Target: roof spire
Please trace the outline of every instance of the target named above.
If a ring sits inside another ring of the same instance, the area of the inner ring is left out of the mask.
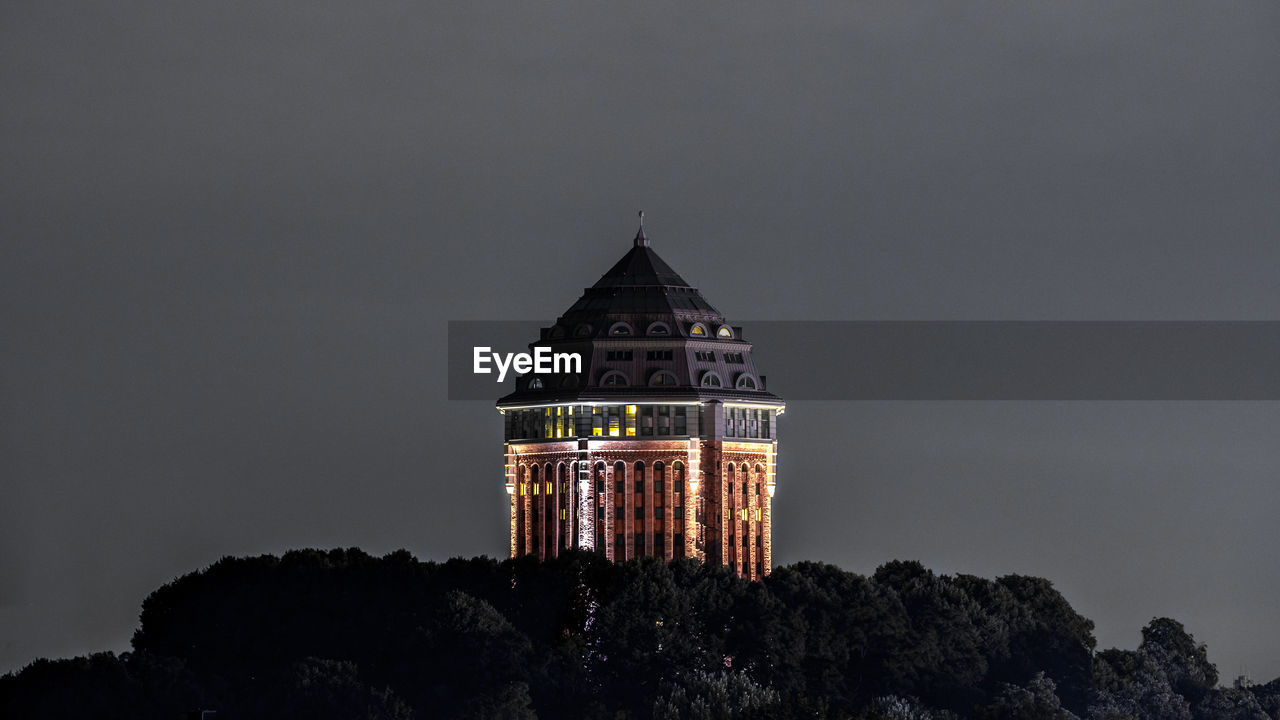
[[[649,241],[645,235],[644,230],[644,210],[639,211],[640,226],[634,241],[635,247],[649,247]]]

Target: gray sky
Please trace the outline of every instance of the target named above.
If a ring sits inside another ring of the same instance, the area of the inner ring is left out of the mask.
[[[355,544],[377,554],[404,546],[423,559],[506,552],[500,420],[490,403],[446,401],[444,335],[447,320],[554,319],[628,248],[640,207],[655,249],[731,320],[1052,319],[1280,320],[1280,7],[1273,2],[844,3],[781,9],[777,4],[308,3],[7,3],[0,10],[0,672],[36,658],[126,647],[143,596],[174,577],[229,555]],[[915,558],[942,572],[1044,575],[1096,624],[1100,645],[1132,646],[1151,616],[1172,615],[1204,642],[1223,675],[1280,676],[1279,560],[1280,404],[1264,402],[796,402],[782,420],[775,560],[823,559],[864,574],[890,558]]]

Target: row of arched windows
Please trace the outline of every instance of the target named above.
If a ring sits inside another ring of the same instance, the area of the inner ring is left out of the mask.
[[[607,335],[615,337],[637,336],[636,327],[626,321],[618,321],[609,326]],[[672,328],[667,322],[658,321],[647,325],[644,335],[661,337],[673,335]],[[694,337],[707,338],[712,336],[709,326],[701,321],[687,325],[688,336]],[[719,339],[734,339],[735,335],[733,328],[726,325],[718,325],[713,336]],[[590,337],[595,329],[589,324],[583,323],[576,326],[573,331],[573,337]],[[549,336],[552,340],[565,337],[565,329],[560,326],[556,326],[551,329]]]
[[[631,382],[624,372],[617,370],[607,370],[600,379],[600,386],[630,386]],[[660,370],[651,374],[647,383],[648,386],[674,386],[678,384],[675,375],[669,371]],[[719,373],[713,370],[706,370],[701,375],[698,383],[700,387],[711,388],[727,387],[723,381]],[[735,389],[756,390],[758,386],[754,377],[747,373],[740,373],[735,381]]]

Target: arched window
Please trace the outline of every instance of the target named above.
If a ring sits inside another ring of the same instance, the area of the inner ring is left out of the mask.
[[[736,383],[736,389],[742,389],[753,390],[757,389],[757,384],[753,377],[745,373],[738,376]]]
[[[656,461],[653,468],[654,484],[654,489],[655,493],[665,493],[665,464],[661,461]]]
[[[731,328],[723,325],[718,328],[717,333],[717,337],[722,338],[731,339],[733,335]]]
[[[648,385],[653,386],[675,386],[677,382],[675,375],[668,371],[657,371],[650,377]]]
[[[643,493],[645,490],[645,470],[646,464],[642,461],[637,461],[633,466],[634,474],[634,491],[637,493]]]
[[[592,334],[592,329],[590,325],[586,324],[580,324],[575,327],[574,334],[575,337],[586,337]]]
[[[683,493],[684,489],[685,471],[684,464],[677,460],[673,465],[673,492],[678,493]]]
[[[608,335],[613,336],[629,336],[635,334],[633,329],[627,322],[617,322],[610,327]]]
[[[554,339],[563,338],[566,334],[565,330],[562,326],[556,325],[551,330],[549,334],[549,338]]]
[[[706,326],[701,323],[696,323],[691,326],[689,331],[691,336],[700,337],[704,337],[708,336],[708,332]]]
[[[529,390],[543,389],[543,383],[541,378],[535,377],[529,381],[527,386]]]
[[[603,386],[626,386],[630,384],[625,375],[620,372],[615,370],[606,372],[599,383]]]
[[[604,461],[596,462],[595,470],[596,486],[596,491],[599,493],[606,493],[605,477],[606,467]]]
[[[700,385],[703,387],[716,388],[722,387],[723,385],[722,381],[718,374],[712,371],[708,371],[703,374]]]
[[[666,323],[660,322],[654,322],[647,327],[646,334],[651,335],[663,336],[670,335],[670,328]]]

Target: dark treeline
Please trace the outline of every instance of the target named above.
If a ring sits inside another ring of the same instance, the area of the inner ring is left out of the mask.
[[[554,561],[473,559],[420,563],[404,550],[378,559],[353,548],[225,560],[159,588],[145,602],[131,652],[34,663],[0,679],[0,718],[173,718],[195,709],[217,710],[216,718],[657,718],[1067,719],[1280,719],[1280,681],[1242,688],[1218,688],[1218,673],[1201,646],[1174,619],[1155,619],[1145,628],[1139,649],[1094,651],[1093,622],[1076,613],[1046,579],[1013,575],[991,580],[965,575],[939,576],[915,562],[890,562],[867,578],[818,562],[779,567],[762,583],[742,581],[726,569],[689,561],[613,564],[588,553],[571,553]]]

